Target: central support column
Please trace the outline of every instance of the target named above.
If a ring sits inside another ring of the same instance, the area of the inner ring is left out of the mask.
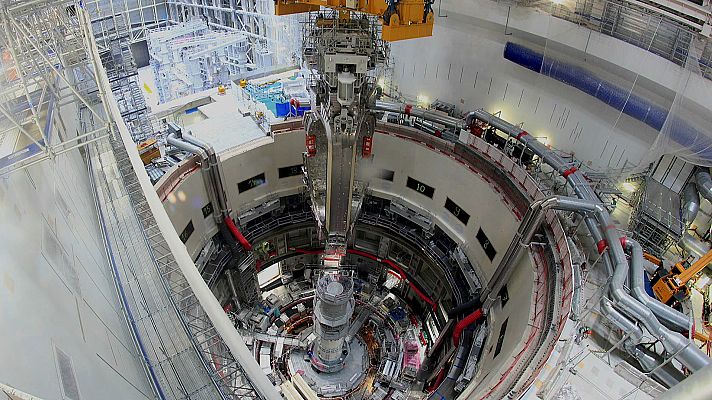
[[[355,302],[353,294],[353,279],[350,271],[324,271],[319,278],[315,289],[314,312],[314,327],[317,338],[312,347],[311,360],[313,367],[322,372],[333,373],[342,369],[346,358],[349,352],[348,344],[345,340],[348,333],[351,318],[353,314]]]
[[[376,92],[375,69],[386,59],[387,51],[384,44],[377,38],[377,20],[360,16],[352,18],[349,13],[311,14],[304,33],[305,63],[312,72],[308,77],[315,107],[303,117],[306,136],[305,171],[313,209],[320,232],[326,240],[321,272],[316,283],[314,311],[314,332],[317,338],[312,345],[310,356],[312,366],[319,372],[333,374],[341,371],[350,352],[345,339],[348,333],[355,303],[352,272],[343,268],[342,262],[353,226],[358,215],[365,190],[365,183],[359,177],[359,162],[370,157],[376,117],[367,108]]]

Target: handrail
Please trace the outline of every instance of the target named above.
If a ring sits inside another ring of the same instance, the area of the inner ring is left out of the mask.
[[[252,356],[243,339],[239,334],[196,268],[186,248],[181,241],[166,212],[146,172],[127,127],[120,118],[114,118],[116,123],[116,133],[126,150],[130,166],[133,170],[150,212],[178,267],[198,301],[222,339],[244,371],[251,384],[263,399],[272,400],[282,399],[280,395]],[[111,91],[110,85],[103,69],[99,68],[95,71],[100,88],[107,93]],[[109,98],[106,105],[110,115],[117,116],[121,114],[115,99]],[[96,60],[100,59],[95,42],[91,42],[90,53]],[[87,26],[90,32],[91,26]]]

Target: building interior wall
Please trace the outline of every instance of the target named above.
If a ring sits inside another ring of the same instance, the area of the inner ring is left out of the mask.
[[[56,356],[57,349],[69,357],[79,395],[85,399],[107,398],[108,393],[120,393],[123,399],[153,399],[153,392],[144,373],[143,364],[137,352],[116,293],[112,271],[102,239],[86,165],[78,149],[3,178],[0,182],[0,333],[4,340],[0,341],[0,374],[3,383],[45,399],[74,398],[70,379],[61,380],[59,370],[64,364]]]
[[[473,7],[471,1],[443,0],[441,17],[437,17],[433,37],[393,43],[392,50],[394,59],[393,84],[405,98],[427,102],[437,99],[454,104],[464,110],[482,108],[491,112],[501,111],[502,117],[513,122],[521,122],[526,130],[557,149],[570,153],[593,169],[614,171],[655,161],[645,157],[657,135],[657,131],[576,89],[503,59],[504,44],[509,41],[524,44],[548,55],[578,62],[593,72],[664,107],[670,107],[685,71],[671,62],[625,42],[531,9],[512,8],[508,19],[507,7],[487,0],[476,0],[477,7]],[[703,127],[712,105],[708,94],[712,84],[700,76],[693,76],[684,93],[695,110],[678,110],[683,117]],[[434,47],[429,40],[437,41]]]

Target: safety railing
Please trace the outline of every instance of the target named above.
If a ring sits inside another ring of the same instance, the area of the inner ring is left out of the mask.
[[[204,365],[195,349],[189,333],[173,303],[154,255],[146,239],[143,227],[133,207],[127,188],[123,183],[119,162],[113,155],[112,147],[107,140],[88,148],[88,161],[92,171],[92,179],[96,188],[99,212],[104,222],[106,237],[117,265],[117,284],[120,292],[126,293],[125,312],[130,315],[136,328],[135,334],[143,344],[144,362],[154,371],[159,398],[187,399],[192,398],[221,398]]]
[[[220,398],[255,399],[259,397],[242,370],[215,329],[179,268],[168,245],[158,227],[138,182],[123,144],[116,142],[113,147],[121,175],[128,192],[129,198],[143,229],[144,235],[171,301],[176,308],[182,323],[189,334],[194,349],[198,352],[205,371],[215,385]]]
[[[103,109],[111,124],[109,140],[98,141],[88,149],[88,158],[92,166],[92,178],[97,189],[98,208],[105,222],[107,243],[111,244],[111,255],[116,262],[119,278],[117,282],[118,290],[126,294],[125,310],[138,342],[142,343],[141,354],[159,398],[182,399],[274,399],[278,396],[270,381],[260,375],[253,374],[258,364],[250,356],[236,331],[225,325],[229,320],[219,307],[199,275],[196,282],[191,269],[192,263],[184,249],[176,245],[177,237],[174,231],[167,231],[166,216],[152,190],[144,171],[119,107],[115,99],[106,96]],[[100,93],[110,93],[111,85],[104,70],[95,70]],[[99,52],[94,42],[89,42],[93,60],[99,60]],[[260,391],[252,384],[255,380],[259,381]],[[244,368],[251,368],[249,378]]]

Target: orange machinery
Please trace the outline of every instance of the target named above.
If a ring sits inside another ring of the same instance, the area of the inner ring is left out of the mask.
[[[305,12],[318,11],[322,6],[338,10],[341,18],[348,19],[352,11],[378,16],[383,21],[382,34],[382,39],[386,41],[394,41],[432,36],[434,16],[431,6],[434,0],[298,0],[275,0],[275,15],[286,15]]]
[[[684,260],[677,263],[671,268],[670,272],[663,276],[661,276],[653,282],[653,292],[660,301],[666,304],[669,304],[676,299],[680,300],[689,296],[690,290],[686,284],[697,277],[698,273],[704,269],[708,264],[712,263],[712,250],[691,264]],[[644,257],[655,264],[661,266],[661,259],[645,253]]]
[[[137,145],[137,149],[139,153],[141,159],[145,166],[151,163],[151,161],[157,158],[161,155],[156,139],[149,139]]]

